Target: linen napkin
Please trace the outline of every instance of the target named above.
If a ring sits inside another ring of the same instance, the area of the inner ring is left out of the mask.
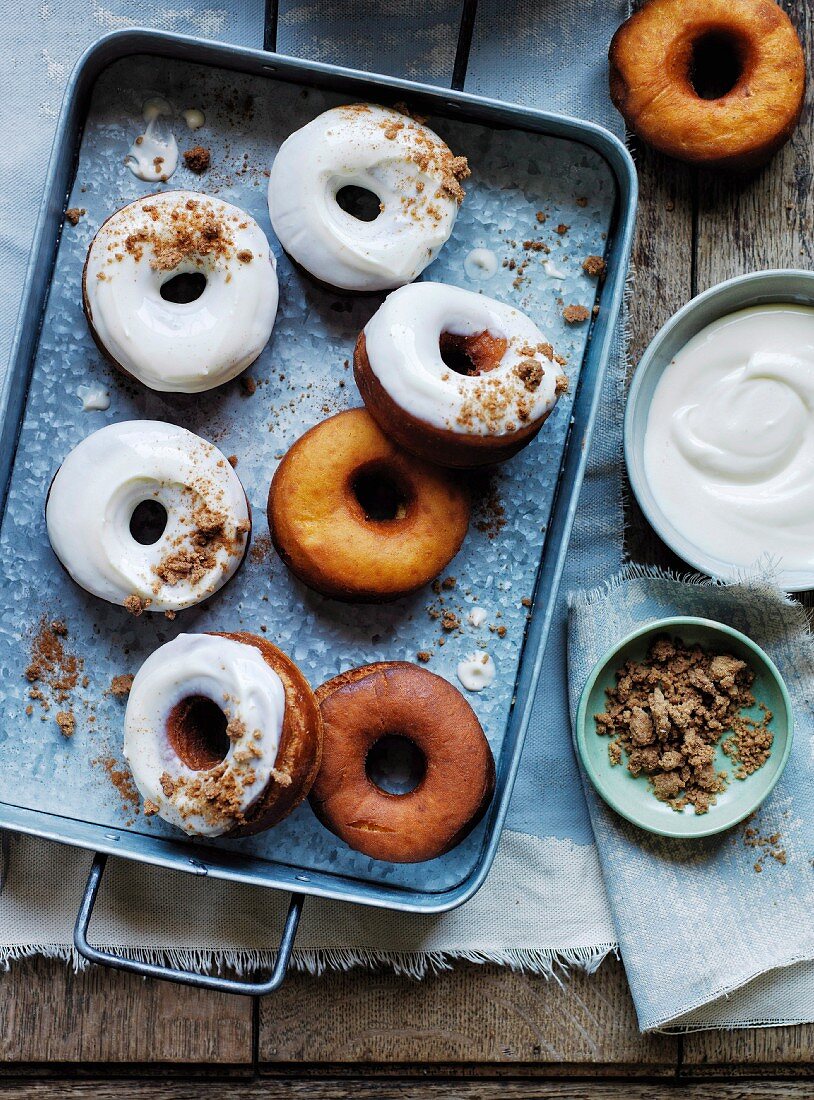
[[[607,648],[641,624],[669,615],[688,614],[721,621],[748,635],[768,652],[784,676],[794,706],[795,730],[790,758],[778,785],[753,819],[719,836],[688,841],[653,836],[628,823],[604,804],[585,777],[585,792],[612,913],[641,1028],[772,1024],[792,1018],[811,1019],[814,1006],[814,872],[811,861],[814,854],[814,643],[803,606],[786,598],[766,577],[731,585],[697,581],[691,583],[631,566],[603,586],[571,597],[568,655],[572,720],[588,675]],[[780,834],[772,848],[784,852],[785,864],[749,844],[754,829],[760,838]]]

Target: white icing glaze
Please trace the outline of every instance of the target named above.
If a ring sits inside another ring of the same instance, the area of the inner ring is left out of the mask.
[[[434,426],[461,434],[500,435],[537,421],[552,409],[557,399],[558,368],[541,349],[550,349],[550,344],[531,319],[517,309],[477,293],[441,283],[418,282],[391,293],[365,327],[366,350],[372,372],[395,403],[416,418]],[[500,364],[488,373],[472,377],[456,373],[443,362],[439,345],[441,334],[475,335],[484,331],[509,342]],[[533,359],[544,371],[537,387],[531,391],[516,370],[522,361]]]
[[[273,162],[268,189],[269,210],[273,228],[286,251],[316,278],[333,286],[356,291],[388,290],[412,281],[434,258],[451,233],[458,212],[458,201],[441,188],[448,177],[453,154],[434,132],[394,110],[370,104],[328,110],[286,139]],[[374,192],[383,208],[374,221],[366,222],[354,217],[337,205],[336,194],[348,185]]]
[[[175,115],[175,110],[171,103],[165,98],[161,96],[157,96],[147,99],[142,106],[142,116],[147,125],[162,115],[171,118]]]
[[[785,577],[798,587],[814,574],[814,308],[791,303],[755,306],[730,314],[707,326],[680,349],[657,383],[649,410],[644,441],[645,477],[663,513],[690,544],[726,565],[715,572],[731,576],[752,566],[766,553],[778,561]]]
[[[285,692],[281,679],[254,646],[218,636],[182,634],[152,653],[138,671],[130,691],[125,718],[124,755],[142,797],[156,806],[161,817],[191,835],[218,836],[234,827],[263,791],[272,776],[282,732],[285,709]],[[231,723],[229,748],[222,766],[196,771],[187,766],[172,748],[167,733],[167,721],[175,705],[193,696],[203,696],[218,705]],[[235,795],[237,813],[229,813],[203,798],[192,784],[202,780],[216,788],[221,784]]]
[[[142,112],[146,127],[144,133],[135,139],[125,159],[125,164],[137,178],[147,182],[166,181],[174,173],[178,164],[179,152],[175,136],[167,119],[172,119],[174,112],[172,105],[163,97],[153,97],[144,103]]]
[[[491,685],[496,675],[496,668],[492,657],[484,651],[479,651],[469,655],[466,659],[459,662],[457,668],[457,677],[467,691],[478,692]]]
[[[108,409],[110,405],[110,395],[106,388],[100,385],[87,386],[83,385],[78,387],[77,391],[77,395],[82,402],[83,411],[103,411]]]
[[[197,130],[204,126],[205,122],[205,116],[203,111],[197,108],[187,108],[182,112],[187,128],[193,131]]]
[[[559,281],[563,280],[567,277],[567,273],[556,266],[554,262],[550,260],[546,260],[542,265],[544,269],[545,273],[548,277]]]
[[[487,611],[483,607],[477,606],[471,609],[467,616],[468,623],[475,628],[481,627],[486,621],[488,617]]]
[[[98,339],[121,367],[151,389],[167,392],[202,392],[231,380],[255,360],[270,339],[279,300],[275,261],[263,231],[250,216],[231,204],[190,191],[178,190],[141,198],[118,211],[103,224],[90,245],[84,283],[90,317]],[[205,253],[191,250],[172,267],[157,268],[155,242],[169,242],[178,231],[170,217],[181,212],[184,225],[199,225],[211,218],[220,229],[225,246]],[[192,303],[166,301],[160,294],[162,285],[178,274],[200,272],[207,280],[203,294]],[[127,249],[126,242],[132,235],[147,234],[141,249]],[[251,255],[247,263],[237,257]]]
[[[474,281],[485,281],[491,279],[496,273],[498,269],[498,260],[496,254],[491,250],[484,248],[476,248],[469,252],[464,261],[464,269],[466,276]]]
[[[230,464],[215,446],[181,427],[154,421],[132,421],[106,426],[86,438],[66,456],[51,485],[46,508],[47,531],[55,553],[73,579],[86,590],[114,604],[123,604],[132,594],[150,602],[149,611],[179,610],[201,602],[229,580],[244,557],[250,518],[243,487]],[[202,507],[224,518],[223,538],[212,544],[212,563],[197,580],[187,576],[172,584],[157,575],[156,568],[177,552],[192,548],[196,529],[194,516]],[[154,544],[142,545],[130,534],[130,520],[137,505],[146,500],[156,500],[167,510],[167,526]]]

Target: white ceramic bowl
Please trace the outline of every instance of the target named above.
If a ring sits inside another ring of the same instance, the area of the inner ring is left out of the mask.
[[[742,572],[743,566],[721,560],[697,546],[665,516],[648,483],[644,461],[644,440],[651,401],[662,374],[678,352],[688,341],[711,323],[729,314],[748,307],[773,303],[790,303],[814,306],[814,272],[799,270],[772,270],[740,276],[717,285],[691,300],[664,325],[648,346],[635,372],[626,407],[624,430],[624,451],[630,483],[640,507],[657,534],[678,556],[699,571],[718,578],[733,580]],[[776,581],[789,592],[807,591],[814,588],[814,572],[780,571]]]

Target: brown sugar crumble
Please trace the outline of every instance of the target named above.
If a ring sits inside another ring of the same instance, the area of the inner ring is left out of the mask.
[[[254,395],[257,389],[257,384],[251,376],[244,374],[239,379],[241,390],[244,396],[248,397]]]
[[[759,854],[752,867],[757,874],[763,871],[765,860],[768,856],[784,867],[787,863],[787,851],[782,845],[782,837],[780,832],[776,831],[768,835],[763,835],[758,827],[747,825],[743,835],[743,842],[745,847],[754,850]],[[753,821],[754,814],[747,818],[747,822]]]
[[[61,711],[56,714],[56,722],[62,735],[66,738],[72,737],[75,731],[75,717],[72,711]]]
[[[109,690],[109,694],[118,699],[125,699],[129,694],[135,677],[131,674],[123,674],[117,675],[112,678]]]
[[[211,154],[209,149],[201,145],[197,145],[185,151],[183,156],[186,167],[195,174],[202,174],[209,169],[211,162]]]
[[[152,570],[161,583],[172,586],[182,581],[198,583],[218,564],[218,552],[225,549],[229,557],[241,552],[249,528],[246,522],[237,523],[233,537],[229,532],[229,525],[227,515],[214,511],[203,503],[192,509],[189,516],[188,529],[175,539],[170,549]]]
[[[66,210],[65,214],[65,218],[68,223],[73,226],[76,226],[81,218],[86,214],[86,209],[79,207],[71,207]]]
[[[581,323],[588,319],[590,315],[589,311],[586,306],[580,305],[572,304],[565,307],[562,312],[563,319],[570,325]]]
[[[590,255],[583,260],[582,267],[584,272],[589,276],[593,278],[601,278],[605,275],[607,268],[605,260],[600,255]]]
[[[39,703],[42,711],[48,711],[53,703],[61,704],[67,702],[77,685],[83,668],[83,662],[67,650],[65,640],[68,635],[67,625],[59,620],[50,621],[44,615],[31,642],[30,661],[25,670],[25,677],[32,686],[29,691],[29,698]]]
[[[418,660],[422,663],[428,663],[431,659],[431,652],[424,650],[417,652],[416,656]]]
[[[143,612],[152,603],[149,598],[145,599],[134,593],[123,600],[123,605],[126,610],[135,617],[139,617]]]
[[[742,779],[768,760],[772,739],[768,725],[772,715],[766,710],[758,723],[741,712],[756,704],[751,690],[755,674],[745,662],[727,653],[709,653],[697,645],[687,647],[680,639],[663,636],[653,640],[643,661],[628,660],[616,673],[616,686],[607,690],[606,711],[594,716],[597,734],[610,737],[609,758],[612,765],[618,765],[626,755],[628,772],[634,776],[645,775],[655,796],[678,812],[692,804],[696,814],[705,814],[728,784],[728,772],[714,768],[715,748],[725,734],[732,734],[721,746],[737,766],[735,776]]]

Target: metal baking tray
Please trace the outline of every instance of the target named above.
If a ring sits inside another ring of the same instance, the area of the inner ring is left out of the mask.
[[[627,270],[636,202],[636,174],[625,146],[599,126],[456,92],[179,36],[138,30],[109,34],[85,53],[70,81],[57,131],[3,402],[5,415],[0,442],[1,529],[0,666],[5,721],[0,739],[0,826],[87,848],[97,853],[77,926],[76,945],[89,959],[177,980],[257,994],[280,984],[305,894],[425,914],[445,911],[471,898],[490,870],[504,822],[532,706]],[[423,277],[471,287],[526,308],[565,358],[571,388],[534,443],[493,476],[464,547],[449,569],[455,588],[429,589],[393,605],[352,608],[318,597],[297,582],[267,547],[264,501],[280,456],[307,427],[342,407],[360,404],[348,365],[356,335],[381,301],[377,296],[347,297],[315,285],[284,256],[268,224],[265,183],[274,152],[286,135],[332,104],[349,101],[408,102],[470,163],[473,171],[453,236]],[[273,831],[244,841],[192,842],[122,799],[107,774],[120,757],[122,705],[105,692],[113,675],[135,671],[149,652],[181,631],[259,629],[261,624],[316,685],[342,669],[381,659],[414,659],[419,650],[433,651],[428,667],[455,682],[457,660],[485,643],[500,674],[491,690],[471,696],[497,760],[496,796],[483,822],[458,849],[426,864],[390,866],[353,852],[320,826],[306,804]],[[259,386],[247,397],[238,382],[201,396],[160,395],[130,384],[105,365],[88,333],[81,307],[80,276],[87,245],[102,219],[125,202],[156,187],[137,180],[122,163],[130,142],[142,130],[141,102],[155,94],[206,113],[206,129],[186,136],[177,122],[178,141],[210,146],[214,166],[201,178],[181,167],[165,187],[189,187],[218,195],[250,211],[264,228],[277,254],[282,301],[271,343],[249,372]],[[44,531],[43,503],[50,478],[71,446],[107,422],[136,418],[162,419],[183,424],[239,457],[238,470],[254,509],[254,548],[242,570],[217,596],[173,620],[144,614],[139,620],[82,592],[59,568]],[[90,946],[86,930],[107,855],[289,891],[292,903],[275,973],[263,983],[241,983],[123,960]],[[26,715],[31,633],[43,617],[68,622],[67,646],[83,661],[88,683],[73,699],[78,731],[66,742],[49,713]],[[498,272],[489,282],[472,282],[464,261],[474,247],[489,247],[498,255]],[[87,383],[105,385],[112,397],[108,412],[84,412],[76,390]],[[607,277],[599,284],[581,270],[584,256],[600,253],[607,259]],[[590,322],[568,326],[561,317],[564,303],[594,308]],[[462,628],[445,636],[433,614],[448,609],[460,616]],[[476,603],[488,609],[487,624],[476,631],[465,617]],[[88,211],[76,226],[65,225],[64,211],[73,205]],[[550,253],[525,247],[526,240],[543,240]]]

